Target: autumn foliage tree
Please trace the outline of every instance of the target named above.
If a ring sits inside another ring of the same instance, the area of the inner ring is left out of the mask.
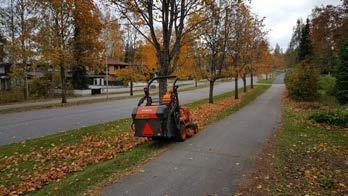
[[[106,57],[109,59],[116,59],[120,60],[124,59],[124,50],[125,46],[124,33],[125,33],[120,24],[119,19],[113,16],[112,17],[108,11],[103,18],[104,29],[103,36],[102,35],[104,42]]]
[[[257,66],[259,63],[264,61],[264,51],[269,49],[264,47],[266,42],[266,36],[268,32],[264,30],[264,18],[260,19],[258,19],[255,15],[254,17],[251,24],[252,29],[251,36],[251,41],[249,44],[250,49],[252,52],[250,56],[249,55],[249,60],[247,65],[245,69],[246,69],[246,72],[250,74],[250,84],[251,88],[254,88],[254,77],[257,72],[258,71]]]
[[[209,82],[209,103],[213,103],[214,91],[214,85],[217,79],[221,78],[225,72],[223,70],[225,67],[227,50],[228,32],[228,17],[229,9],[228,5],[217,1],[212,1],[205,9],[204,13],[205,13],[204,17],[206,17],[207,21],[204,28],[202,29],[201,36],[202,41],[198,41],[197,44],[201,47],[206,49],[204,52],[206,60],[207,68],[207,78]]]
[[[51,0],[47,1],[39,1],[39,5],[41,20],[43,21],[39,27],[38,34],[36,40],[38,47],[38,51],[41,57],[40,61],[51,66],[55,70],[59,68],[62,103],[67,103],[67,72],[71,70],[73,71],[73,83],[76,88],[86,88],[86,67],[92,68],[92,69],[99,65],[101,52],[103,45],[100,41],[98,36],[101,34],[102,24],[100,21],[99,12],[93,1],[69,0]]]
[[[232,61],[230,70],[235,81],[235,90],[234,88],[235,95],[235,99],[239,99],[238,90],[238,79],[241,78],[243,79],[244,91],[246,91],[246,81],[247,67],[251,62],[253,53],[252,49],[253,45],[253,32],[256,26],[254,24],[254,19],[251,15],[250,10],[246,4],[242,3],[236,3],[232,5],[231,10],[232,10],[230,19],[231,27],[231,32],[228,38],[229,41],[228,46],[228,54]]]
[[[137,65],[133,64],[125,68],[118,70],[117,69],[116,79],[117,79],[124,82],[126,84],[130,86],[130,96],[133,96],[133,83],[137,81],[141,81],[145,80],[145,76],[142,72],[140,65]]]
[[[37,12],[38,2],[33,0],[12,0],[5,2],[0,3],[0,21],[1,29],[3,29],[4,35],[8,38],[5,47],[8,52],[7,54],[9,63],[13,64],[12,70],[17,73],[22,73],[17,75],[16,79],[20,81],[24,81],[24,98],[27,99],[29,95],[28,81],[28,64],[32,63],[35,51],[34,40],[34,36],[36,32],[34,30],[38,24],[38,16]]]
[[[74,29],[72,49],[73,54],[74,62],[73,66],[71,67],[72,73],[72,84],[75,89],[84,89],[88,88],[87,68],[94,70],[97,66],[101,64],[100,60],[101,53],[103,49],[103,44],[99,38],[102,32],[103,26],[99,14],[99,10],[96,6],[92,0],[74,0],[73,3],[74,8],[73,11],[73,23]]]
[[[322,73],[334,73],[338,61],[339,45],[342,39],[343,35],[341,30],[343,25],[344,15],[344,9],[342,5],[332,6],[334,5],[326,5],[328,6],[317,7],[312,11],[311,18],[311,25],[312,23],[311,32],[311,39],[313,47],[313,64],[320,69]]]
[[[197,87],[198,80],[203,79],[203,78],[206,74],[205,75],[204,65],[202,60],[204,55],[203,51],[204,50],[199,47],[196,39],[197,39],[196,35],[192,34],[188,34],[184,39],[184,43],[180,50],[180,53],[178,62],[178,66],[175,71],[174,73],[182,79],[193,79],[195,82],[195,87]]]
[[[161,76],[172,74],[177,66],[178,54],[179,56],[183,36],[193,30],[203,22],[198,20],[194,23],[187,24],[186,21],[190,15],[201,10],[202,6],[202,1],[196,0],[189,0],[185,1],[175,0],[162,1],[144,0],[110,0],[113,4],[117,6],[122,17],[126,18],[148,42],[152,44],[156,51],[156,56],[158,68],[158,74]],[[161,98],[165,94],[167,85],[166,79],[159,82],[160,88],[159,94]]]
[[[60,72],[61,88],[61,93],[62,103],[67,103],[67,84],[66,73],[73,63],[74,65],[74,60],[71,43],[73,43],[74,39],[74,32],[71,30],[74,29],[74,21],[73,14],[72,10],[74,10],[74,0],[50,0],[41,2],[42,10],[42,17],[50,19],[46,22],[47,26],[42,26],[39,40],[41,43],[41,53],[44,59],[52,64],[52,66],[59,68]]]

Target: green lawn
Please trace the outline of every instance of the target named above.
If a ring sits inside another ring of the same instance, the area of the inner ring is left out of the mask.
[[[347,130],[342,127],[337,127],[328,125],[318,124],[309,119],[310,115],[316,112],[340,107],[334,97],[327,96],[320,98],[319,102],[307,103],[302,103],[296,102],[286,99],[283,114],[283,126],[276,144],[276,167],[279,183],[275,183],[273,189],[275,195],[331,195],[344,195],[344,191],[347,191],[347,170],[348,144]]]

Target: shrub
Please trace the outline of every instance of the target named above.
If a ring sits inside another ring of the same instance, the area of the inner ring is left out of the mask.
[[[1,91],[0,94],[0,102],[1,104],[10,103],[21,101],[25,100],[24,99],[24,90],[23,88],[19,86],[16,86],[11,89],[12,90],[6,91]]]
[[[289,97],[295,100],[304,101],[311,101],[315,100],[318,96],[317,90],[318,88],[318,77],[319,75],[317,71],[310,66],[308,65],[296,65],[294,68],[287,73],[285,78],[285,82],[288,92]]]
[[[49,93],[50,83],[46,78],[33,78],[30,88],[30,94],[35,97],[48,97]]]
[[[324,123],[337,126],[348,127],[348,111],[346,108],[345,110],[341,109],[335,109],[337,110],[332,110],[324,112],[319,112],[311,115],[310,118],[312,120],[319,123]]]
[[[335,91],[336,82],[336,78],[331,76],[321,76],[320,78],[319,76],[318,85],[318,89],[323,91],[328,95],[334,95]]]

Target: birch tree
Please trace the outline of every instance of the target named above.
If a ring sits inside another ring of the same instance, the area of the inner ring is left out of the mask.
[[[62,103],[67,103],[67,84],[66,75],[67,71],[71,66],[74,62],[72,50],[72,44],[74,40],[74,23],[73,12],[74,4],[73,0],[50,0],[46,1],[42,1],[41,4],[42,7],[41,12],[41,17],[48,18],[46,26],[41,26],[40,33],[39,41],[41,42],[41,46],[40,50],[42,57],[47,62],[53,66],[58,68],[60,73],[61,87],[61,93]]]
[[[12,63],[12,69],[19,69],[17,70],[13,70],[21,74],[18,79],[24,81],[24,98],[27,99],[29,95],[28,84],[28,64],[31,63],[34,53],[35,47],[33,43],[34,34],[37,33],[33,30],[37,27],[38,22],[37,17],[37,1],[31,0],[10,0],[5,3],[1,4],[0,13],[0,22],[1,28],[7,40],[5,47],[8,52],[8,60],[11,65]]]

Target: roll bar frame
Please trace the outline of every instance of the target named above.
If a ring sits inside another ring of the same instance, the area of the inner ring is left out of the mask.
[[[143,97],[139,100],[138,105],[139,107],[145,100],[147,101],[146,106],[148,106],[152,104],[152,98],[150,96],[150,88],[152,83],[157,80],[170,79],[175,79],[173,83],[173,92],[178,100],[177,90],[178,86],[176,84],[179,79],[177,76],[173,75],[174,76],[160,76],[152,78],[144,88],[144,97]]]

